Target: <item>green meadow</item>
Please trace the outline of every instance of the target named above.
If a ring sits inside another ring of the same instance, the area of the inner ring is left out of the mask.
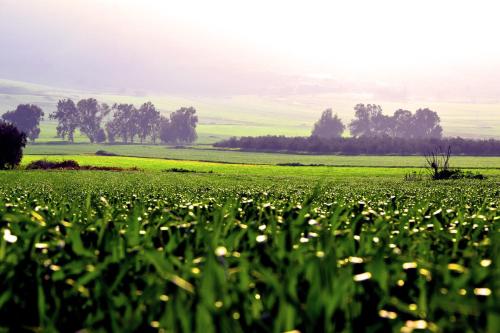
[[[425,159],[421,156],[362,156],[328,155],[291,154],[277,153],[249,152],[235,150],[220,150],[204,146],[182,147],[178,148],[170,146],[154,145],[138,145],[78,144],[68,145],[66,144],[52,145],[38,144],[28,145],[24,154],[37,155],[41,158],[45,155],[94,155],[97,151],[101,150],[122,156],[201,161],[222,162],[242,164],[284,164],[288,163],[319,164],[338,166],[363,166],[386,167],[424,167]],[[500,168],[500,157],[453,156],[451,160],[452,166],[467,168]]]
[[[491,176],[486,180],[422,181],[403,181],[404,168],[345,167],[287,167],[120,157],[70,156],[47,156],[49,160],[72,158],[83,164],[107,166],[140,167],[145,171],[112,172],[102,171],[41,171],[17,170],[0,172],[0,329],[4,331],[189,332],[368,332],[496,332],[499,322],[499,243],[500,170],[480,170]],[[172,168],[196,171],[186,173],[168,172]],[[27,155],[22,165],[40,157]]]
[[[48,113],[61,96],[76,98],[94,96],[105,102],[124,101],[138,104],[150,99],[165,112],[185,104],[200,108],[199,142],[189,147],[131,144],[91,144],[79,134],[71,146],[55,136],[55,122],[44,121],[39,141],[26,147],[20,168],[0,172],[0,332],[403,332],[497,332],[500,325],[500,157],[452,156],[451,167],[484,174],[486,179],[430,181],[421,156],[352,156],[261,153],[214,149],[210,143],[235,135],[307,135],[321,110],[335,100],[343,111],[351,103],[328,96],[298,96],[285,102],[281,99],[244,96],[214,100],[205,98],[100,95],[1,81],[12,90],[0,94],[0,104],[4,109],[25,102],[39,103]],[[444,104],[442,118],[449,133],[463,133],[474,137],[495,137],[500,129],[494,121],[496,105]],[[29,163],[42,159],[50,161],[76,160],[80,166],[124,168],[116,171],[80,170],[27,170]],[[405,175],[414,172],[421,176],[405,181]],[[117,156],[96,156],[99,149]]]
[[[265,164],[240,164],[182,160],[170,160],[166,159],[113,156],[71,155],[26,155],[21,165],[25,165],[32,161],[40,159],[46,159],[50,161],[60,161],[69,159],[77,161],[81,165],[87,165],[111,167],[133,168],[135,167],[147,171],[164,171],[174,168],[180,168],[197,172],[210,172],[223,175],[251,175],[268,176],[325,177],[338,178],[361,177],[367,178],[374,177],[402,177],[413,170],[425,174],[425,169],[416,167],[403,167],[395,165],[379,165],[368,157],[357,161],[359,166],[281,166]],[[476,171],[480,170],[484,175],[496,177],[500,174],[500,168],[498,164],[493,163],[491,168],[467,167],[467,159],[462,166],[467,170]]]

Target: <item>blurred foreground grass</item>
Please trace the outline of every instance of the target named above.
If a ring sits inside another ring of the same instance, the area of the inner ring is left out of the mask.
[[[13,331],[139,331],[230,332],[299,330],[303,332],[410,332],[417,329],[438,332],[495,332],[500,323],[499,222],[500,189],[497,181],[402,182],[400,177],[321,178],[287,177],[274,166],[273,173],[265,175],[228,172],[224,174],[145,172],[35,171],[0,172],[0,326]]]

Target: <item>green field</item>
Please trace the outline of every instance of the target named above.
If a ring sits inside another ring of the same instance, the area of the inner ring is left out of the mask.
[[[500,322],[500,255],[499,213],[500,189],[497,176],[484,181],[404,182],[401,177],[402,168],[343,168],[255,166],[113,157],[71,156],[81,162],[103,165],[141,166],[148,170],[141,172],[64,171],[0,171],[0,281],[0,327],[14,331],[216,332],[284,331],[317,332],[406,332],[423,330],[433,332],[495,332]],[[173,166],[215,172],[182,174],[159,171]]]
[[[237,164],[210,162],[206,162],[183,160],[170,160],[150,158],[144,158],[113,156],[58,155],[48,155],[42,156],[28,155],[23,158],[23,165],[35,160],[42,159],[57,161],[68,159],[76,160],[80,165],[88,165],[112,167],[116,166],[126,168],[131,168],[135,167],[148,171],[164,171],[173,168],[182,168],[188,170],[199,172],[211,172],[215,174],[226,175],[255,175],[273,177],[287,176],[306,177],[347,178],[354,177],[368,178],[377,177],[398,177],[402,179],[404,175],[415,170],[425,175],[425,170],[420,168],[397,167],[393,165],[387,166],[378,166],[372,162],[371,166],[344,167],[340,166],[282,166],[259,164]],[[467,168],[472,171],[479,171],[484,175],[496,178],[500,175],[500,169],[497,164],[494,168],[483,169]]]
[[[328,96],[296,96],[295,100],[246,96],[218,98],[161,97],[151,98],[165,112],[181,105],[193,105],[200,109],[199,141],[191,147],[91,144],[79,134],[71,146],[55,137],[55,122],[43,122],[40,140],[26,147],[20,168],[0,172],[0,332],[402,332],[497,332],[500,324],[500,157],[452,156],[451,167],[485,174],[486,180],[429,180],[422,156],[351,156],[260,153],[214,149],[209,144],[229,136],[273,134],[306,135],[317,114],[332,101]],[[474,137],[498,136],[496,105],[446,104],[442,119],[451,133],[467,133]],[[61,96],[77,98],[93,94],[0,81],[0,106],[15,105],[20,102],[36,102],[49,111]],[[73,159],[83,166],[125,168],[121,171],[26,170],[28,163],[41,159],[56,161]],[[151,96],[100,95],[95,96],[104,102],[125,101],[140,104]],[[423,176],[409,181],[404,177],[413,171]],[[119,156],[95,156],[99,149]],[[348,102],[334,99],[343,111]],[[304,166],[279,166],[288,163],[300,163]]]
[[[318,164],[344,166],[423,167],[426,161],[422,156],[356,156],[334,155],[315,155],[251,152],[232,150],[221,150],[200,146],[179,148],[157,145],[131,145],[65,144],[56,145],[36,144],[26,146],[25,153],[31,155],[94,155],[99,149],[122,156],[172,159],[250,164],[278,164],[299,162],[303,164]],[[472,168],[500,168],[500,157],[452,156],[451,163],[454,167]]]

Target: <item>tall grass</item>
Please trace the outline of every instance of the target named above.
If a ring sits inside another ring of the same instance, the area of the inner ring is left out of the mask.
[[[273,184],[271,178],[239,179],[214,175],[180,174],[117,174],[69,171],[65,172],[15,172],[2,174],[0,188],[0,327],[16,331],[139,331],[230,332],[299,330],[303,332],[409,332],[418,328],[433,331],[495,331],[499,322],[499,217],[500,192],[494,182],[456,181],[434,184],[427,182],[327,182],[320,186],[291,178]]]

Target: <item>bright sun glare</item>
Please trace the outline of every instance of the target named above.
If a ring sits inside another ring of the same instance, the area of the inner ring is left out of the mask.
[[[374,1],[256,1],[249,2],[225,0],[213,1],[187,1],[177,2],[148,0],[139,3],[129,0],[129,6],[135,10],[140,7],[156,17],[180,24],[188,25],[193,32],[219,38],[234,46],[253,49],[257,53],[268,54],[289,62],[300,61],[302,66],[314,68],[321,66],[326,69],[375,70],[399,69],[406,66],[438,66],[454,64],[497,62],[500,55],[500,44],[495,42],[496,34],[500,29],[497,14],[500,10],[500,4],[493,1],[466,2],[458,1],[417,1],[412,3],[392,0]]]

